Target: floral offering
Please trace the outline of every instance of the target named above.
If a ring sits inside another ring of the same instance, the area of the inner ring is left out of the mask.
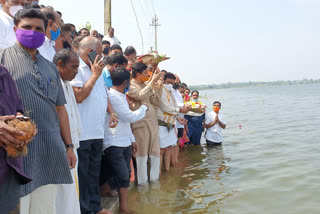
[[[165,56],[167,55],[161,55],[156,51],[151,51],[153,52],[143,55],[139,56],[137,59],[137,61],[141,62],[145,64],[156,64],[162,61],[164,61],[171,58],[167,57]]]
[[[193,106],[192,107],[192,111],[198,113],[204,113],[205,111],[206,105],[201,102],[189,101],[187,102],[185,102],[185,104]]]

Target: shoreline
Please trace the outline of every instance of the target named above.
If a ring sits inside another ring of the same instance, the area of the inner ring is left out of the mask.
[[[311,84],[318,84],[320,83],[320,79],[316,79],[318,80],[300,80],[284,81],[264,82],[250,82],[230,83],[217,84],[203,85],[192,85],[188,87],[192,90],[202,90],[219,89],[238,88],[254,87],[273,86],[292,85]]]

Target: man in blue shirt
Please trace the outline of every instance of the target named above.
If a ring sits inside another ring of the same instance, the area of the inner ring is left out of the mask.
[[[126,67],[127,61],[125,57],[120,53],[115,53],[115,54],[107,56],[104,60],[104,62],[106,65],[103,70],[102,73],[103,77],[106,87],[110,88],[113,86],[111,76],[116,68],[119,67]]]

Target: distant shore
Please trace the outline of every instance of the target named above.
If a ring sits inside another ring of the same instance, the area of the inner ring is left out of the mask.
[[[311,79],[306,79],[302,80],[296,80],[280,81],[260,82],[247,82],[233,83],[229,82],[229,83],[218,84],[198,85],[192,85],[188,87],[192,90],[196,90],[217,89],[233,88],[252,87],[266,86],[277,85],[287,85],[306,84],[315,84],[320,83],[320,79],[315,79],[317,80]]]

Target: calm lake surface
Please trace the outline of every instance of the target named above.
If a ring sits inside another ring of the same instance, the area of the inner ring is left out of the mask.
[[[192,214],[217,213],[234,214],[320,214],[320,208],[320,84],[305,84],[301,85],[269,86],[262,87],[223,89],[200,91],[200,99],[212,109],[212,101],[219,100],[222,104],[221,112],[225,115],[227,122],[227,127],[224,131],[224,141],[221,149],[209,148],[204,145],[196,147],[191,145],[180,153],[178,166],[161,175],[160,183],[141,188],[136,186],[132,188],[129,197],[129,206],[139,214],[162,214],[171,213]],[[202,143],[206,142],[202,138]]]

